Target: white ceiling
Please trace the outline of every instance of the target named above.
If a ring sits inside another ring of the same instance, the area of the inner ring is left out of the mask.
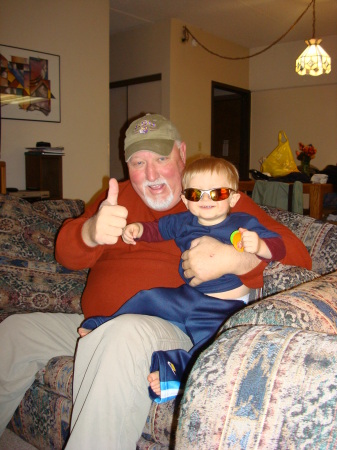
[[[115,34],[133,28],[171,18],[179,19],[185,23],[197,37],[197,29],[201,29],[210,33],[248,48],[267,46],[283,35],[289,29],[310,3],[310,0],[110,0],[110,34]],[[337,35],[337,0],[316,0],[315,17],[316,38],[332,35]],[[311,6],[303,17],[281,42],[286,42],[309,39],[312,37],[313,7]]]

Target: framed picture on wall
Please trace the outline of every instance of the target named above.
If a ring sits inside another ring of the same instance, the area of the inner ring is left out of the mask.
[[[60,75],[60,56],[52,54],[9,46],[0,44],[0,67],[1,71],[0,86],[1,114],[1,119],[8,119],[38,121],[55,122],[61,122]]]

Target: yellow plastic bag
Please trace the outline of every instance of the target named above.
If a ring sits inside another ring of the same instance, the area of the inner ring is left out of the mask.
[[[285,176],[293,172],[299,172],[296,165],[289,143],[288,139],[284,131],[279,131],[278,140],[278,146],[270,153],[261,166],[261,172],[265,172],[270,173],[272,177],[280,177]]]

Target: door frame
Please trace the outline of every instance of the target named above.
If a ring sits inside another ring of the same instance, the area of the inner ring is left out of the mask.
[[[241,131],[240,140],[240,167],[238,167],[240,174],[240,179],[244,180],[249,179],[250,151],[250,137],[251,115],[251,91],[237,87],[214,81],[212,81],[211,88],[211,155],[214,144],[214,135],[213,131],[214,117],[215,90],[221,90],[236,94],[241,99],[241,110],[240,127]]]

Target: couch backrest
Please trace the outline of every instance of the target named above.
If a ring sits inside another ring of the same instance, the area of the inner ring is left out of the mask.
[[[312,270],[308,270],[300,267],[292,266],[286,266],[278,262],[273,262],[268,265],[264,272],[264,286],[261,292],[256,291],[252,293],[251,300],[255,300],[259,298],[263,298],[315,279],[322,275],[330,273],[337,270],[337,226],[333,224],[316,220],[310,217],[294,213],[265,206],[260,207],[276,220],[288,227],[303,242],[311,256],[312,260]]]
[[[297,237],[304,243],[312,258],[313,265],[312,270],[322,275],[337,270],[337,225],[321,221],[310,217],[289,212],[266,207],[262,207],[269,215],[292,230]]]
[[[0,195],[0,320],[15,312],[30,312],[34,311],[55,312],[81,312],[80,299],[84,288],[87,275],[87,271],[70,271],[56,262],[54,256],[54,246],[57,232],[65,219],[78,216],[84,211],[84,202],[80,200],[59,200],[41,201],[31,204],[25,200],[7,195]]]

